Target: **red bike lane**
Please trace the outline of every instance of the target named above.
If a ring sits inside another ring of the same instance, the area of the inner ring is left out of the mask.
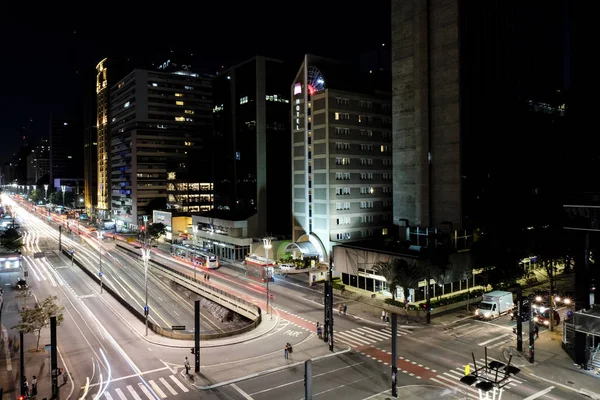
[[[417,378],[418,379],[429,379],[437,376],[436,370],[433,370],[415,361],[412,361],[403,357],[398,357],[397,364],[399,373],[404,373]],[[392,361],[392,357],[391,352],[371,346],[363,346],[355,348],[356,351],[372,359],[378,360],[387,365],[391,365]]]

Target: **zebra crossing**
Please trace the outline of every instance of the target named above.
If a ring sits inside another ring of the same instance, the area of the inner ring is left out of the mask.
[[[153,400],[162,399],[182,393],[187,393],[191,390],[175,375],[171,375],[167,378],[161,377],[156,380],[150,380],[131,385],[127,385],[123,387],[113,387],[109,384],[109,388],[103,393],[105,400]]]
[[[383,328],[379,330],[362,326],[344,331],[339,332],[334,330],[334,340],[344,343],[352,347],[356,347],[368,345],[390,339],[392,335],[391,327]],[[397,336],[399,337],[412,333],[399,327],[397,331]]]
[[[460,338],[468,336],[475,336],[476,333],[490,328],[477,323],[472,322],[444,329],[444,333],[456,338]],[[495,333],[495,335],[489,339],[478,343],[478,346],[486,347],[491,349],[516,341],[517,338],[515,334],[509,331],[505,333]],[[525,341],[527,335],[523,334],[522,337]]]
[[[479,390],[474,387],[468,386],[459,380],[464,376],[465,368],[463,367],[456,367],[455,369],[451,369],[433,378],[430,378],[430,380],[447,388],[451,389],[455,392],[459,392],[463,393],[467,392],[476,396],[479,396]],[[513,389],[524,382],[524,379],[516,379],[511,376],[506,384],[503,388],[503,390],[508,390]],[[485,358],[478,359],[477,367],[480,368],[485,365]],[[469,364],[471,371],[476,370],[472,362]],[[491,361],[500,361],[488,356],[488,363]],[[492,379],[495,372],[490,374]]]

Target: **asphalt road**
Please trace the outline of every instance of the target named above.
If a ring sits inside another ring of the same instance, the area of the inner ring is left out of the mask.
[[[194,320],[194,306],[193,302],[197,296],[192,295],[182,288],[171,284],[154,275],[150,266],[148,276],[148,302],[150,310],[149,320],[165,328],[169,328],[174,325],[185,326],[188,332],[193,332]],[[115,244],[108,239],[104,239],[102,247],[102,260],[103,284],[109,286],[115,290],[133,306],[143,312],[145,301],[144,267],[142,262],[113,250]],[[44,248],[57,249],[58,234],[54,224],[50,225],[24,209],[20,208],[18,214],[18,219],[26,230],[26,256],[30,257],[41,248],[39,244],[40,239],[47,244]],[[75,259],[79,260],[90,270],[96,274],[100,272],[99,266],[98,239],[84,235],[66,234],[61,236],[63,248],[75,250]],[[223,331],[228,328],[204,308],[201,312],[201,329],[208,333]]]

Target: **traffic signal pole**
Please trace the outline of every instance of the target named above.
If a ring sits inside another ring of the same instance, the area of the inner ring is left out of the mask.
[[[517,292],[517,327],[516,331],[517,337],[517,351],[521,353],[523,349],[522,330],[522,315],[523,305],[522,290],[520,287]],[[531,307],[531,303],[529,306]]]
[[[52,394],[52,399],[59,399],[58,371],[57,362],[57,336],[56,331],[57,323],[56,316],[52,316],[50,319],[50,328],[51,350],[51,372]]]
[[[398,398],[397,376],[398,372],[397,363],[398,358],[397,349],[397,314],[392,312],[391,320],[392,336],[391,341],[392,339],[392,361],[392,398]]]
[[[25,377],[24,358],[23,338],[24,334],[23,331],[19,331],[20,343],[20,390],[21,396],[25,396],[25,388],[24,381],[25,383],[24,375]]]
[[[194,345],[195,367],[195,372],[199,374],[200,368],[200,359],[199,355],[200,345],[200,300],[195,300],[195,317],[194,340]]]
[[[533,314],[533,307],[531,302],[531,298],[529,298],[530,305],[529,328],[529,362],[533,364],[534,362],[534,350],[535,344],[534,346],[535,336],[535,324]]]

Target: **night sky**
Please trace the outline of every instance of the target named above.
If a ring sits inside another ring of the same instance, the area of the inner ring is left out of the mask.
[[[344,1],[332,0],[292,9],[293,2],[260,2],[260,8],[250,2],[199,2],[189,3],[195,6],[186,6],[184,2],[145,3],[136,10],[123,8],[122,3],[115,9],[97,4],[79,13],[72,9],[40,9],[37,5],[32,18],[32,10],[12,8],[3,13],[0,29],[2,60],[0,67],[0,162],[8,161],[12,153],[17,151],[24,127],[29,119],[33,120],[33,137],[47,135],[50,112],[59,117],[81,117],[85,81],[93,77],[96,64],[103,58],[109,56],[145,57],[170,51],[193,51],[203,65],[194,65],[200,72],[213,73],[220,66],[232,65],[256,54],[280,58],[300,65],[305,52],[331,57],[353,60],[361,53],[375,48],[390,38],[390,0],[370,2],[368,7],[358,7]]]

